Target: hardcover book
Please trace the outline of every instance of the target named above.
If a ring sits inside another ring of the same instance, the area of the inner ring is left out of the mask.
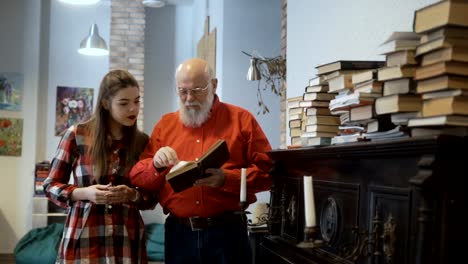
[[[420,96],[408,94],[395,94],[391,95],[382,97],[376,99],[375,104],[375,110],[378,115],[401,112],[407,112],[420,111],[422,105],[422,101]]]
[[[438,77],[428,79],[417,82],[417,87],[416,89],[417,93],[423,93],[435,91],[444,90],[449,88],[456,89],[464,89],[464,90],[468,89],[468,77],[455,76],[451,75],[443,75]]]
[[[450,74],[457,75],[468,76],[468,63],[457,62],[451,61],[446,62],[442,61],[444,62],[439,62],[425,66],[418,67],[415,72],[414,76],[414,80],[421,80],[442,75]]]
[[[166,176],[166,180],[171,186],[175,192],[180,192],[188,188],[192,187],[196,180],[210,176],[211,175],[205,174],[205,170],[209,168],[219,168],[230,159],[230,154],[225,140],[220,139],[208,149],[206,153],[201,156],[197,161],[181,161],[171,168],[169,172]]]
[[[425,117],[421,117],[410,119],[408,122],[408,127],[431,126],[462,126],[467,127],[468,125],[468,116],[464,115],[439,115],[441,116]]]
[[[317,74],[319,75],[335,71],[342,70],[353,70],[372,69],[381,67],[385,65],[385,62],[381,61],[375,61],[343,60],[339,60],[341,61],[337,61],[317,66],[316,68],[318,72]]]
[[[440,1],[428,6],[422,8],[415,11],[413,25],[413,30],[417,33],[421,33],[429,31],[438,28],[442,26],[468,26],[468,16],[466,15],[468,10],[468,2],[464,0],[447,0],[443,1]]]
[[[468,37],[468,28],[466,27],[452,26],[445,26],[438,29],[432,30],[427,32],[421,36],[421,44],[424,43],[440,38],[458,38],[467,39]]]

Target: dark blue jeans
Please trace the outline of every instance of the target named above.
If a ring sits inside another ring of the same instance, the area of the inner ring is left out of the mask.
[[[191,264],[232,264],[248,264],[252,263],[252,255],[248,237],[247,226],[245,222],[241,221],[220,226],[212,226],[200,231],[194,231],[187,225],[179,223],[175,218],[167,217],[165,227],[165,264],[180,264],[184,263]]]

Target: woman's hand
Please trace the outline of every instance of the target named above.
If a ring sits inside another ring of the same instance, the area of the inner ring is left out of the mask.
[[[97,204],[106,204],[108,200],[106,196],[109,191],[110,184],[106,185],[102,185],[99,184],[95,185],[91,185],[87,187],[80,188],[76,188],[72,193],[70,198],[74,201],[83,200],[88,200]]]
[[[125,203],[131,201],[136,201],[138,198],[138,192],[136,189],[129,187],[125,185],[120,185],[116,186],[113,186],[109,187],[109,191],[106,195],[108,203],[110,204],[121,203]]]

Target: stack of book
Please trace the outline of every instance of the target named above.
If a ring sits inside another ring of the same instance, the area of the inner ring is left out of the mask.
[[[295,97],[293,101],[297,101],[297,109],[294,103],[295,108],[289,108],[289,126],[291,138],[291,143],[290,147],[299,147],[308,146],[329,145],[330,143],[330,138],[337,134],[336,132],[339,121],[337,117],[331,115],[328,108],[329,102],[335,95],[328,93],[329,89],[327,84],[318,84],[314,85],[310,83],[305,88],[303,95],[299,97]],[[300,117],[293,114],[295,111],[300,112]],[[292,103],[288,103],[288,105],[293,105]]]
[[[468,117],[468,0],[446,0],[427,6],[415,11],[413,28],[416,33],[421,34],[421,40],[416,50],[416,55],[421,61],[420,67],[416,69],[414,77],[416,84],[416,92],[423,98],[422,108],[419,116],[409,120],[408,126],[411,127],[412,136],[432,134],[446,134],[467,135]]]
[[[342,60],[322,65],[317,67],[319,77],[327,82],[329,87],[329,92],[336,93],[335,98],[330,101],[329,107],[331,114],[339,116],[340,120],[340,125],[338,128],[338,134],[334,136],[331,143],[336,144],[359,141],[361,133],[365,132],[365,126],[373,120],[374,115],[373,104],[376,98],[381,96],[381,83],[376,80],[376,70],[385,65],[385,61],[362,61],[358,60],[352,61]],[[330,78],[327,76],[334,76]]]
[[[299,107],[299,103],[302,99],[302,96],[295,96],[297,97],[292,97],[287,99],[287,112],[289,123],[293,122],[297,122],[297,120],[302,120],[303,116],[303,107]],[[289,124],[289,133],[291,141],[292,142],[296,142],[299,138],[300,140],[301,133],[300,126],[299,128],[295,127],[291,127]]]
[[[43,184],[44,180],[48,177],[50,166],[50,162],[48,161],[44,161],[42,162],[36,163],[35,167],[34,186],[34,192],[36,196],[43,196],[44,194]]]
[[[383,96],[377,99],[375,103],[376,115],[390,115],[393,124],[406,126],[410,118],[415,117],[421,108],[422,102],[420,96],[415,94],[415,83],[413,79],[416,69],[419,63],[415,56],[415,51],[420,41],[420,35],[414,32],[393,32],[389,39],[393,39],[393,41],[407,43],[404,48],[389,50],[384,54],[386,57],[386,66],[378,70],[378,80],[383,82]]]

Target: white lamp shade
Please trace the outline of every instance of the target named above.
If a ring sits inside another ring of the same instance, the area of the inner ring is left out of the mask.
[[[260,80],[261,79],[261,75],[257,65],[258,63],[258,59],[256,58],[251,58],[250,61],[250,66],[248,70],[247,76],[247,80],[252,81]]]
[[[80,48],[78,50],[79,53],[84,55],[99,56],[108,55],[109,53],[105,40],[101,37],[99,35],[97,24],[92,24],[91,26],[89,35],[82,40],[80,44]]]
[[[83,5],[89,5],[98,3],[101,0],[59,0],[62,2],[70,4]]]
[[[144,5],[148,7],[155,8],[160,8],[166,5],[165,1],[161,0],[143,0],[142,3]]]

